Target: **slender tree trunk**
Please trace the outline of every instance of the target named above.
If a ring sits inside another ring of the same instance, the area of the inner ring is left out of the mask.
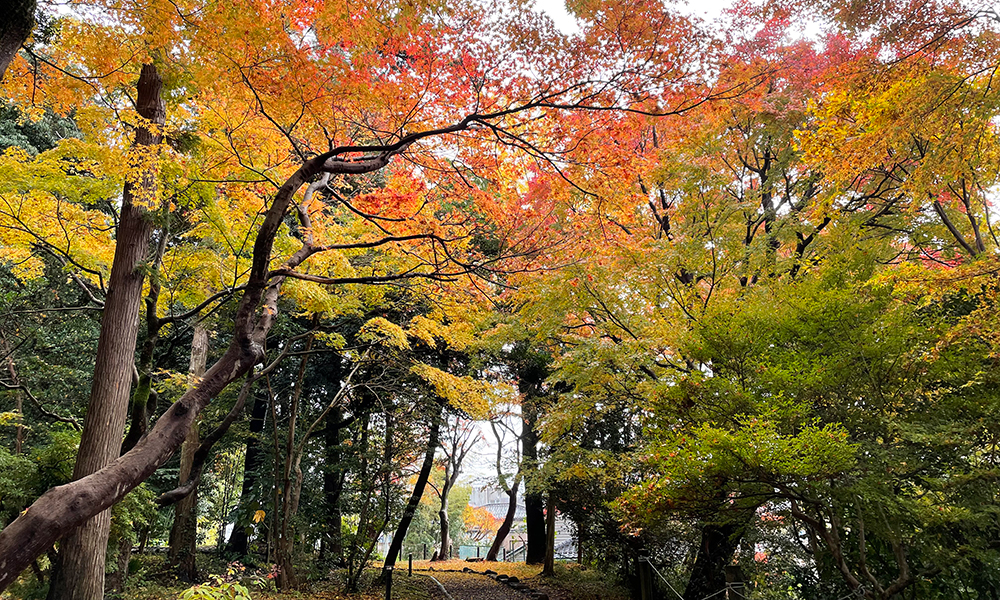
[[[525,561],[528,564],[538,564],[543,563],[545,556],[545,527],[544,504],[543,496],[540,490],[532,489],[529,478],[526,487],[525,501],[527,545]],[[537,409],[534,402],[525,397],[522,407],[522,438],[525,466],[531,471],[537,471],[537,464],[538,454],[537,450],[538,438],[536,430],[537,424]]]
[[[440,552],[438,556],[439,560],[448,560],[451,556],[450,520],[448,514],[448,495],[446,491],[442,490],[441,506],[439,512],[441,544],[440,547]]]
[[[247,439],[244,463],[244,476],[241,490],[240,505],[245,513],[249,514],[248,508],[254,501],[254,493],[259,477],[259,470],[263,463],[264,455],[261,446],[260,437],[263,432],[268,405],[266,397],[260,393],[255,394],[249,422],[249,435]],[[247,533],[248,523],[244,526],[236,522],[230,536],[226,551],[234,555],[242,557],[249,555],[249,537]]]
[[[344,474],[341,465],[341,422],[343,418],[343,410],[338,406],[333,409],[327,419],[324,439],[325,443],[326,468],[323,479],[323,493],[328,518],[324,537],[321,543],[320,559],[324,562],[343,565],[342,519],[341,498],[343,488]]]
[[[23,395],[21,390],[14,390],[15,406],[15,411],[20,418],[16,426],[13,454],[17,455],[21,455],[24,437],[23,412]],[[0,349],[6,357],[6,364],[8,372],[12,385],[20,385],[20,380],[15,365],[12,352],[6,336],[0,331]]]
[[[424,460],[415,485],[401,519],[390,544],[383,567],[383,578],[388,570],[394,567],[402,548],[402,544],[421,498],[433,466],[434,456],[439,443],[439,432],[443,411],[443,406],[435,408],[436,412],[432,419],[427,447]]]
[[[509,501],[508,508],[503,521],[498,529],[496,536],[486,556],[486,561],[494,562],[498,560],[498,555],[502,548],[503,544],[510,532],[516,515],[517,505],[517,494],[520,483],[520,474],[518,474],[508,493],[509,497]]]
[[[306,368],[314,337],[310,334],[305,347],[305,352],[301,359],[289,413],[285,451],[281,473],[281,495],[276,497],[276,504],[280,502],[279,520],[276,529],[276,557],[279,569],[278,580],[278,588],[284,591],[300,587],[293,560],[294,539],[293,520],[297,510],[298,499],[301,491],[302,475],[298,462],[301,457],[297,452],[295,440],[300,401],[305,381]]]
[[[132,540],[128,535],[123,535],[117,540],[118,550],[115,572],[108,574],[107,589],[114,593],[123,593],[128,573],[128,567],[132,553]]]
[[[555,499],[551,490],[548,494],[548,500],[546,512],[546,523],[545,556],[542,576],[554,576],[555,526]]]
[[[197,488],[180,500],[175,505],[175,516],[169,539],[168,562],[176,566],[181,578],[190,582],[197,581],[198,575],[196,562],[197,540]],[[208,330],[200,323],[195,328],[191,347],[189,376],[190,380],[189,387],[193,387],[204,374],[207,361],[208,347]],[[199,427],[197,419],[191,426],[181,448],[179,485],[183,485],[191,477],[196,453],[200,444]]]
[[[127,414],[138,327],[138,318],[144,274],[141,266],[147,255],[151,231],[144,207],[156,198],[156,172],[149,170],[134,184],[131,180],[125,185],[107,297],[102,315],[91,395],[73,475],[74,481],[94,473],[118,458]],[[104,510],[65,537],[60,544],[59,564],[51,584],[49,597],[54,600],[98,600],[104,597],[104,565],[111,520],[110,510]],[[161,97],[162,81],[154,65],[143,65],[137,88],[137,108],[140,115],[158,125],[165,123],[165,106]],[[139,127],[133,147],[136,152],[154,153],[162,138],[162,133]]]

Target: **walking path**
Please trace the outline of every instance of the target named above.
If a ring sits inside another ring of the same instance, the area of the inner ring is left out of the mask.
[[[528,600],[529,596],[499,583],[494,580],[482,575],[450,572],[432,572],[427,574],[439,582],[449,597],[453,600]]]

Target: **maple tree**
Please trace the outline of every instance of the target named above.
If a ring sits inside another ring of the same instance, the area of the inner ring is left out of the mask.
[[[166,111],[142,112],[158,103],[159,70],[184,78],[187,99],[173,98],[179,132],[196,123],[205,136],[203,164],[212,164],[215,182],[255,173],[258,190],[272,184],[278,188],[255,235],[254,252],[236,316],[234,338],[226,352],[129,452],[96,475],[50,493],[0,536],[0,546],[27,560],[49,542],[34,534],[30,544],[21,543],[27,531],[46,531],[54,541],[87,516],[66,511],[75,496],[97,509],[109,506],[171,454],[203,405],[260,360],[263,338],[272,323],[279,290],[287,278],[318,284],[376,283],[416,277],[443,281],[496,263],[496,258],[480,262],[468,243],[480,219],[443,220],[458,232],[435,231],[434,224],[419,216],[431,199],[436,206],[454,201],[451,190],[477,198],[476,209],[494,225],[509,228],[514,218],[523,224],[523,212],[486,201],[494,199],[469,183],[467,172],[501,166],[511,146],[544,159],[552,151],[514,131],[546,110],[613,106],[630,81],[585,80],[571,69],[563,81],[532,82],[523,51],[499,51],[468,32],[491,25],[482,15],[432,6],[406,6],[390,24],[365,15],[343,19],[338,7],[302,6],[279,14],[263,6],[207,7],[189,13],[172,4],[165,13],[154,5],[101,7],[109,18],[68,22],[61,39],[73,42],[30,54],[8,86],[13,97],[45,93],[59,110],[96,90],[107,95],[93,111],[94,136],[105,142],[119,112],[116,104],[130,85],[128,70],[110,65],[120,59],[97,42],[111,34],[123,40],[121,51],[128,61],[146,62],[147,83],[140,80],[139,115],[158,126],[143,125],[154,145],[161,139]],[[340,227],[329,228],[327,215],[299,206],[302,237],[296,250],[291,236],[279,238],[284,216],[297,190],[319,174],[360,175],[384,169],[393,156],[410,152],[410,169],[392,170],[388,192],[361,194],[352,203],[333,191],[336,201],[375,226],[376,237],[339,243]],[[295,270],[312,255],[396,245],[409,246],[402,263],[367,275],[339,275],[336,261],[312,260],[319,272]],[[466,138],[446,160],[439,154],[411,152],[417,142],[462,132]],[[501,42],[509,49],[535,49],[520,44],[520,31],[533,35],[525,12],[500,20],[511,35]],[[462,38],[463,60],[443,60],[434,49],[449,47],[448,37]],[[246,54],[233,56],[217,46],[218,31],[240,32],[234,47]],[[100,585],[95,562],[91,567],[62,570]],[[75,75],[58,66],[71,55],[89,71]],[[441,181],[423,191],[417,172],[437,172]],[[503,240],[505,254],[523,253],[521,236]],[[147,179],[144,203],[153,208],[162,201]],[[180,34],[191,53],[175,57],[169,50]],[[286,254],[282,266],[274,270],[268,265],[274,246]],[[8,581],[18,572],[22,562],[11,560],[1,580]],[[316,45],[307,48],[298,36],[308,30],[316,35]],[[116,421],[124,418],[121,399],[109,404]],[[150,228],[143,224],[137,251],[143,253]],[[110,269],[112,277],[135,271],[125,263]],[[557,48],[558,38],[550,32],[537,41]],[[65,588],[92,595],[89,585],[65,584]],[[89,429],[115,438],[118,427]],[[378,116],[365,110],[366,103],[377,100]],[[135,339],[134,331],[118,330],[121,340]],[[125,314],[138,307],[136,297],[125,303]],[[436,26],[421,23],[432,15],[443,20]],[[156,161],[136,155],[139,163],[152,168]],[[122,248],[123,224],[118,224],[118,248]],[[532,62],[556,60],[539,53]],[[503,85],[502,90],[483,87],[492,81]],[[367,21],[368,27],[336,25]],[[315,87],[315,81],[328,81],[332,87]],[[484,72],[504,73],[486,81]],[[261,52],[272,54],[273,62],[264,61]],[[67,555],[96,554],[82,549]],[[286,156],[276,149],[283,145],[291,152]],[[127,187],[136,175],[126,172]],[[357,141],[335,146],[340,139]],[[308,54],[321,50],[316,61]]]
[[[229,545],[242,555],[265,519],[282,589],[297,587],[296,559],[318,538],[324,559],[348,567],[347,586],[356,588],[381,532],[396,528],[384,565],[392,568],[431,475],[447,414],[486,417],[503,378],[518,387],[522,425],[515,473],[496,467],[511,507],[489,554],[494,560],[524,485],[529,563],[553,564],[552,521],[558,509],[627,580],[651,549],[674,560],[687,599],[721,592],[729,563],[762,569],[750,542],[787,524],[786,542],[825,586],[886,599],[905,589],[940,590],[965,577],[986,594],[992,570],[962,564],[947,543],[958,536],[980,566],[991,564],[993,484],[991,364],[997,342],[993,197],[998,178],[996,9],[979,2],[737,3],[715,30],[656,2],[571,2],[582,31],[569,37],[517,2],[492,8],[425,1],[363,6],[340,2],[106,0],[76,4],[24,42],[31,20],[2,26],[0,57],[20,45],[0,84],[20,129],[0,159],[0,250],[5,278],[24,286],[51,286],[67,321],[31,322],[32,331],[95,328],[86,311],[102,314],[89,402],[39,399],[21,313],[11,312],[0,326],[7,389],[14,400],[11,466],[25,470],[26,415],[84,425],[73,481],[44,493],[0,534],[0,588],[60,540],[50,595],[90,599],[102,595],[112,506],[181,450],[179,485],[158,497],[161,504],[179,502],[171,554],[194,543],[184,517],[228,432],[253,397],[239,515]],[[181,385],[189,359],[180,351],[207,322],[217,331],[205,375]],[[447,491],[457,483],[458,464],[451,464],[441,496],[441,555],[449,545]],[[119,576],[124,578],[134,535],[115,533]],[[798,40],[794,24],[805,14],[824,36]],[[320,499],[309,490],[318,457],[327,457]],[[48,143],[28,127],[64,132]],[[407,468],[418,473],[407,501]],[[345,536],[343,510],[356,528]],[[19,488],[18,503],[38,496]]]

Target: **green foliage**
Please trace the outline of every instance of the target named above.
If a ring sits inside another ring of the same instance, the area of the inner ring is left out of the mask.
[[[4,102],[0,107],[0,151],[17,146],[33,156],[55,147],[59,140],[70,137],[80,137],[80,132],[71,118],[59,116],[50,111],[45,111],[40,119],[34,120],[21,112],[14,106]]]
[[[183,592],[178,596],[178,600],[252,600],[249,591],[245,586],[238,583],[230,583],[218,582],[214,585],[208,584],[202,584],[196,585]]]

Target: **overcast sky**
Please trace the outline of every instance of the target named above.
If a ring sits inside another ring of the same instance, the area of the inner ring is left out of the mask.
[[[731,5],[731,0],[695,0],[691,2],[678,2],[676,5],[679,11],[698,16],[709,22],[716,17],[727,7]],[[536,8],[549,15],[560,29],[568,34],[577,30],[574,18],[566,11],[564,0],[535,0]]]

